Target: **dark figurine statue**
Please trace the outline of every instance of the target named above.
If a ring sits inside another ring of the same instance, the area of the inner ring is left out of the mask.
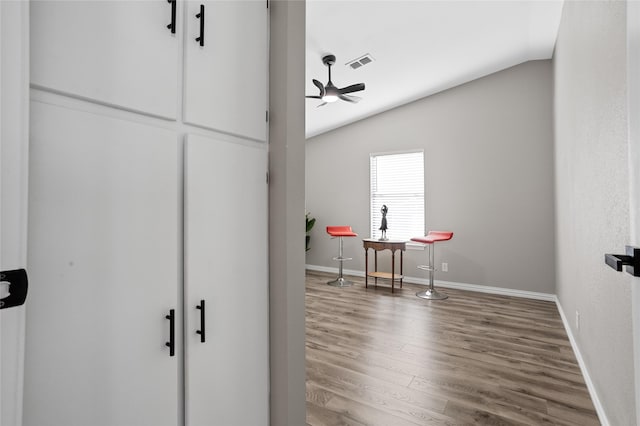
[[[382,216],[381,225],[379,229],[380,230],[382,231],[382,235],[380,239],[378,240],[383,241],[387,241],[388,239],[386,236],[386,232],[388,228],[387,225],[387,221],[386,217],[388,210],[387,206],[383,205],[381,209]]]

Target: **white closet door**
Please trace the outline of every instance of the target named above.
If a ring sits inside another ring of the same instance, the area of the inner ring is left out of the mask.
[[[228,426],[269,425],[268,323],[267,221],[266,146],[254,147],[234,144],[188,134],[185,159],[185,302],[186,413],[187,426],[223,425]],[[195,332],[201,328],[200,311],[195,307],[205,300],[205,342],[201,342],[201,335]]]
[[[175,119],[177,115],[179,52],[182,31],[181,4],[176,9],[176,31],[173,35],[167,26],[171,21],[172,4],[165,0],[119,1],[75,0],[69,1],[47,0],[31,0],[31,83],[38,86],[104,103],[163,117]]]
[[[176,322],[176,356],[169,357],[169,322],[165,317],[171,308],[176,310],[176,320],[182,316],[178,305],[181,188],[178,136],[172,132],[139,124],[32,101],[31,114],[29,241],[28,264],[30,275],[30,289],[27,313],[24,413],[24,425],[43,426],[154,426],[179,424],[179,389],[181,321]]]
[[[185,60],[185,103],[184,118],[186,122],[257,140],[266,140],[267,81],[267,58],[268,48],[266,0],[235,0],[231,1],[188,1],[186,7]],[[200,18],[196,18],[202,4],[204,8],[204,47],[194,40],[200,36]]]

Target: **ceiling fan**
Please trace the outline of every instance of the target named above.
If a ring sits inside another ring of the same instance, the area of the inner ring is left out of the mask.
[[[360,83],[354,84],[343,88],[339,88],[334,85],[331,80],[331,66],[335,64],[336,59],[334,55],[327,55],[322,58],[323,63],[328,67],[328,73],[329,77],[328,82],[325,87],[320,81],[314,79],[312,80],[315,86],[319,88],[320,94],[317,96],[305,96],[308,98],[319,99],[323,101],[318,107],[334,102],[340,99],[344,101],[355,103],[359,102],[362,99],[358,96],[348,95],[350,93],[365,90],[365,83]]]

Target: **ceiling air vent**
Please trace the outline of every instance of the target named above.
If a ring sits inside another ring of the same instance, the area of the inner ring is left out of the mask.
[[[370,54],[366,54],[366,55],[352,61],[346,63],[346,65],[353,69],[357,69],[372,62],[374,60],[373,59]]]

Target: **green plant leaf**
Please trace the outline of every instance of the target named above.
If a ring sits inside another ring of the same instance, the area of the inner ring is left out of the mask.
[[[307,218],[306,221],[306,232],[310,232],[316,222],[316,219],[314,218],[310,218],[312,219]]]

